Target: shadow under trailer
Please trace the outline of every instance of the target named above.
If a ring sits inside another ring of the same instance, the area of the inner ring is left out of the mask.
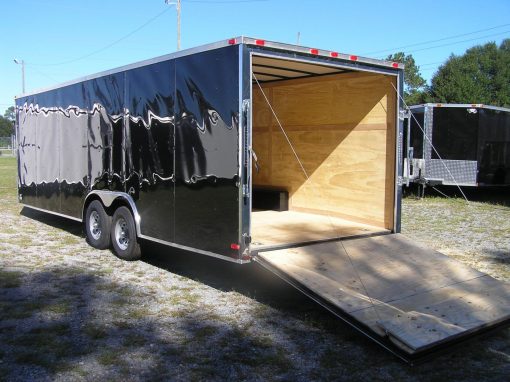
[[[97,249],[111,248],[117,256],[128,261],[140,258],[139,240],[148,240],[242,264],[255,261],[277,275],[400,358],[410,361],[482,332],[510,322],[510,286],[401,236],[402,158],[403,121],[400,97],[403,84],[402,64],[243,37],[239,37],[118,68],[16,98],[16,130],[18,146],[18,197],[25,206],[83,222],[88,242]]]

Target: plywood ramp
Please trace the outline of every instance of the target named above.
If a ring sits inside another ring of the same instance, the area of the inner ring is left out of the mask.
[[[258,253],[258,258],[263,264],[283,274],[286,279],[303,286],[334,306],[341,312],[382,338],[386,338],[407,354],[413,355],[510,320],[510,285],[496,280],[485,274],[470,268],[440,253],[417,245],[399,234],[380,236],[324,243]]]
[[[383,233],[388,231],[375,226],[353,222],[349,220],[321,215],[301,212],[289,211],[256,211],[252,213],[251,227],[252,245],[252,250],[256,250],[264,247],[287,244],[287,245],[314,241],[326,240],[336,238],[341,238],[378,233]]]
[[[369,73],[345,73],[311,78],[282,81],[262,85],[265,93],[290,139],[310,178],[307,182],[304,174],[259,89],[254,86],[253,95],[253,146],[258,158],[260,172],[253,171],[253,185],[281,187],[289,192],[289,209],[296,211],[306,211],[333,215],[388,229],[393,229],[396,122],[396,99],[393,87],[394,77]]]

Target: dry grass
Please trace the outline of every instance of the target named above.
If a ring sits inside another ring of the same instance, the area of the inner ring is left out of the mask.
[[[0,213],[4,225],[0,231],[0,310],[0,380],[134,380],[310,380],[493,381],[507,380],[510,373],[510,329],[504,329],[491,336],[465,344],[455,351],[412,368],[397,360],[279,280],[255,266],[236,266],[200,256],[153,245],[144,245],[144,260],[136,263],[122,262],[108,252],[91,249],[83,239],[80,225],[39,213],[21,214],[16,201],[14,176],[15,162],[9,158],[0,158],[0,198],[3,208]],[[509,281],[510,208],[482,203],[464,204],[457,200],[429,198],[421,201],[410,199],[404,201],[403,229],[404,233],[500,279]]]

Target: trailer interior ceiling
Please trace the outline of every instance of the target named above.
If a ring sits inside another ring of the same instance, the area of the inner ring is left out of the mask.
[[[396,77],[374,72],[359,71],[299,61],[252,55],[253,82],[252,87],[252,146],[256,155],[252,172],[253,184],[252,240],[254,244],[269,245],[318,240],[394,230],[395,191],[396,95],[393,86],[397,86]],[[300,159],[309,179],[305,175],[268,104],[267,98]],[[276,195],[277,207],[264,207],[260,200],[272,194]],[[257,80],[265,95],[261,94]]]

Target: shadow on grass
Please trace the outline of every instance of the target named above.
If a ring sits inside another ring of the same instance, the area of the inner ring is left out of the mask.
[[[388,378],[427,380],[432,376],[439,381],[484,374],[488,366],[498,369],[480,380],[498,380],[509,368],[509,330],[484,339],[472,341],[458,349],[456,353],[442,356],[440,360],[411,369],[405,367],[378,347],[277,277],[256,264],[240,265],[144,241],[142,245],[143,261],[171,273],[200,282],[222,292],[235,291],[278,310],[278,315],[288,318],[288,324],[268,317],[252,317],[266,328],[272,328],[289,342],[283,347],[239,329],[234,321],[208,320],[196,307],[177,318],[132,314],[138,304],[155,297],[147,295],[119,311],[118,299],[125,295],[137,295],[139,288],[117,283],[82,269],[56,268],[47,272],[37,272],[25,277],[21,284],[8,280],[11,286],[1,290],[0,357],[6,360],[0,367],[4,373],[29,373],[29,377],[54,376],[64,372],[85,377],[88,372],[81,362],[93,356],[98,362],[102,378],[118,379],[123,376],[141,376],[145,379],[170,379],[177,376],[183,379],[258,379],[277,378],[299,380],[322,379],[351,380],[367,379],[379,374],[370,369],[386,370]],[[24,215],[83,238],[81,224],[28,209]],[[288,327],[295,321],[304,322],[307,329]],[[463,371],[466,364],[472,364],[468,372]],[[125,346],[126,338],[130,339],[131,346]],[[128,362],[134,356],[137,362]],[[138,357],[147,357],[142,363]],[[176,335],[168,335],[169,330]]]
[[[44,212],[27,207],[23,207],[20,212],[21,215],[31,219],[36,220],[43,223],[51,226],[55,228],[60,229],[79,237],[85,237],[83,229],[83,223],[76,221],[63,217]]]
[[[173,319],[162,317],[156,319],[150,314],[134,314],[141,306],[155,298],[149,294],[140,294],[140,290],[127,285],[110,281],[106,278],[83,269],[56,267],[44,271],[27,274],[16,273],[21,283],[13,283],[9,272],[0,272],[0,371],[0,380],[52,380],[58,376],[65,379],[82,378],[106,380],[170,380],[174,379],[189,380],[214,379],[218,380],[247,379],[256,375],[258,379],[269,379],[277,375],[284,377],[294,370],[284,348],[274,344],[272,340],[258,338],[235,326],[218,320],[207,321],[199,310],[192,309],[182,316]],[[9,278],[9,283],[1,283],[2,278]]]

